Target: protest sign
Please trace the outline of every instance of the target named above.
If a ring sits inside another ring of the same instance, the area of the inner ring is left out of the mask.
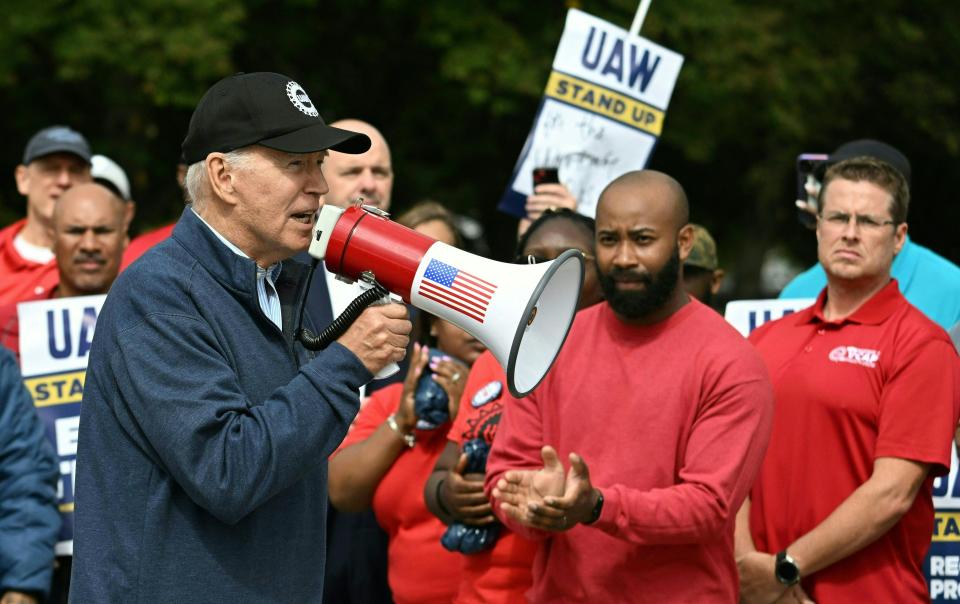
[[[958,461],[957,446],[954,444],[949,475],[936,478],[933,485],[933,499],[935,511],[934,526],[931,546],[924,564],[924,572],[927,578],[932,602],[937,603],[960,600],[960,483],[958,483]]]
[[[746,338],[752,331],[766,322],[777,319],[807,307],[814,303],[815,298],[800,298],[796,299],[768,299],[731,301],[726,305],[724,317],[730,323]]]
[[[18,306],[20,337],[21,368],[25,385],[32,396],[47,436],[53,444],[59,461],[58,505],[63,522],[56,546],[56,555],[72,555],[74,494],[77,442],[80,410],[88,358],[97,319],[105,295],[66,298],[23,303]]]
[[[665,113],[683,62],[681,55],[579,10],[571,9],[556,53],[544,96],[508,187],[498,206],[503,212],[523,217],[525,200],[532,191],[532,170],[537,167],[558,167],[560,181],[566,185],[578,200],[580,212],[593,217],[598,196],[606,184],[625,172],[644,168],[662,131]]]

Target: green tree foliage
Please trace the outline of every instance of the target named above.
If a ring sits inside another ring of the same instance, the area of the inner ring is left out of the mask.
[[[8,117],[0,126],[5,142],[0,159],[12,171],[31,132],[51,123],[65,122],[85,132],[97,150],[116,158],[129,171],[140,206],[137,227],[154,226],[176,218],[180,204],[173,173],[191,109],[210,83],[235,71],[273,70],[293,75],[303,84],[328,120],[355,115],[380,125],[393,146],[397,175],[397,206],[430,196],[484,221],[498,257],[510,256],[513,223],[494,210],[536,112],[569,5],[628,27],[638,4],[632,0],[550,1],[489,0],[482,3],[348,0],[138,0],[49,0],[42,2],[3,0],[5,20],[0,23],[0,105]],[[829,151],[844,141],[865,136],[881,138],[904,150],[914,165],[911,234],[956,261],[960,248],[948,225],[960,222],[960,210],[951,201],[960,184],[960,128],[956,76],[960,71],[960,4],[928,0],[682,0],[654,2],[641,34],[684,55],[686,59],[651,166],[676,176],[688,189],[695,219],[711,228],[719,241],[722,263],[734,269],[739,295],[757,295],[759,267],[766,251],[776,246],[805,264],[814,260],[814,237],[796,223],[792,202],[795,192],[794,161],[798,152]],[[0,183],[3,222],[22,215],[23,205],[10,180]]]

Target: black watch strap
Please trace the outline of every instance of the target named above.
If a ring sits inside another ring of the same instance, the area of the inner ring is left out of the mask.
[[[587,521],[584,522],[584,524],[592,524],[598,520],[602,512],[604,501],[604,497],[601,491],[599,489],[597,490],[598,496],[597,502],[591,512],[591,514]]]

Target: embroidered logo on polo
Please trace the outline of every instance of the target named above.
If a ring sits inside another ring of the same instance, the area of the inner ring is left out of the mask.
[[[484,386],[477,391],[471,401],[471,403],[474,408],[478,408],[498,398],[502,391],[502,383],[498,380],[494,380]]]
[[[319,117],[318,111],[303,88],[297,82],[291,81],[286,84],[286,92],[289,99],[294,106],[301,112],[312,117]]]
[[[870,368],[875,368],[880,356],[880,352],[876,350],[860,348],[852,346],[839,346],[830,351],[828,357],[830,361],[849,363],[859,365]]]

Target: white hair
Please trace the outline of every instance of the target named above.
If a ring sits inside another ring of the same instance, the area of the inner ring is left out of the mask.
[[[185,180],[186,202],[191,203],[196,210],[201,209],[206,202],[205,193],[208,176],[204,159],[190,165],[187,169]],[[239,171],[248,170],[252,161],[252,151],[248,146],[222,154],[224,161],[230,169]]]

